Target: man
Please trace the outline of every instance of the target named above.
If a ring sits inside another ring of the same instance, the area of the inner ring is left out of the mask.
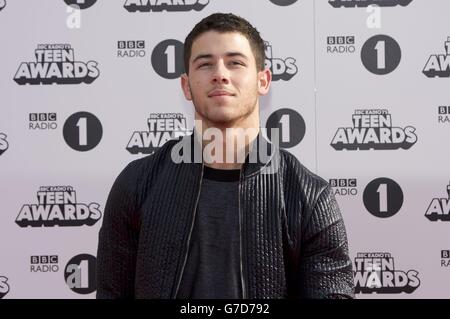
[[[181,79],[182,89],[186,98],[194,103],[196,124],[193,135],[168,142],[152,155],[132,162],[124,169],[115,182],[108,197],[102,227],[100,231],[97,261],[97,298],[353,298],[353,278],[344,224],[330,187],[326,182],[303,167],[294,156],[266,141],[259,129],[259,96],[268,93],[271,81],[271,72],[264,67],[264,44],[257,30],[245,20],[232,14],[214,14],[200,21],[186,38],[184,51],[186,72]],[[267,156],[261,155],[262,149],[270,151]]]

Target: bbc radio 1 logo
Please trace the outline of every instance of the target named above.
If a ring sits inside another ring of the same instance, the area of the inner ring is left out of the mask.
[[[73,49],[70,44],[38,44],[37,48],[35,51],[36,62],[22,62],[19,67],[13,79],[20,85],[31,84],[35,85],[40,84],[46,85],[53,84],[78,84],[82,83],[91,84],[99,75],[98,62],[90,60],[86,62],[76,61]]]
[[[426,217],[431,221],[450,221],[450,182],[446,189],[447,193],[447,198],[433,198],[425,214]]]
[[[148,131],[134,131],[126,147],[127,150],[132,154],[136,154],[140,153],[145,154],[151,154],[163,145],[169,140],[178,138],[187,134],[188,133],[186,121],[186,117],[180,113],[151,113],[149,118],[147,119]]]
[[[361,61],[365,68],[370,72],[377,75],[385,75],[394,71],[400,64],[402,54],[400,46],[395,39],[387,35],[375,35],[367,40],[364,44],[361,50]]]
[[[450,106],[439,106],[438,109],[438,123],[441,124],[450,124]]]
[[[8,278],[4,276],[0,276],[0,299],[4,297],[10,291],[10,287],[8,283]]]
[[[162,41],[156,45],[152,52],[151,59],[151,63],[153,68],[158,75],[166,79],[175,79],[181,76],[181,74],[185,73],[184,61],[183,54],[184,50],[184,46],[183,42],[173,39],[168,39],[163,41]]]
[[[282,80],[286,81],[290,80],[293,76],[297,74],[298,70],[296,64],[296,60],[292,57],[288,57],[284,59],[273,57],[272,47],[269,43],[265,41],[264,43],[265,47],[265,67],[270,69],[272,73],[272,80],[275,81]]]
[[[6,0],[0,0],[0,11],[1,11],[5,8],[6,4]]]
[[[30,257],[30,272],[33,273],[50,273],[50,272],[54,273],[59,271],[59,267],[58,262],[59,259],[57,255],[34,255]]]
[[[96,202],[92,202],[88,204],[78,202],[74,188],[71,186],[41,186],[37,193],[38,204],[27,204],[23,205],[16,219],[16,223],[21,227],[25,227],[29,226],[34,227],[71,226],[80,226],[84,225],[91,226],[95,224],[101,217],[100,205]]]
[[[29,129],[32,130],[55,130],[57,127],[57,114],[55,113],[29,113]]]
[[[423,72],[427,77],[431,78],[435,77],[446,78],[450,77],[450,36],[444,44],[445,48],[445,54],[435,54],[430,56],[423,70]]]
[[[419,272],[416,270],[410,270],[406,271],[402,270],[398,270],[394,263],[394,259],[390,253],[358,253],[354,260],[355,268],[354,274],[355,286],[355,293],[368,294],[375,293],[388,294],[413,293],[420,285]]]
[[[338,54],[353,53],[356,51],[355,42],[355,36],[328,36],[327,39],[327,53],[330,54]]]
[[[9,148],[9,144],[7,140],[7,135],[5,133],[1,133],[0,131],[0,155],[1,155]]]
[[[386,109],[359,109],[354,111],[352,118],[353,127],[340,127],[336,132],[331,142],[331,146],[337,151],[348,150],[392,150],[401,149],[408,150],[416,143],[418,138],[415,132],[417,130],[412,126],[406,126],[405,128],[393,126],[391,115]]]
[[[103,128],[99,119],[92,113],[82,111],[70,115],[66,120],[63,127],[63,136],[65,141],[69,147],[77,151],[83,152],[91,150],[99,144],[103,135]]]
[[[363,194],[363,203],[368,212],[374,216],[380,218],[388,218],[393,216],[399,212],[404,202],[404,194],[402,188],[395,180],[385,177],[381,177],[373,180],[365,187]]]
[[[293,109],[289,108],[282,108],[275,111],[267,118],[266,125],[266,130],[268,139],[280,147],[288,149],[298,145],[302,141],[305,136],[306,130],[306,126],[305,121],[299,113]],[[274,141],[277,137],[279,141]]]
[[[145,45],[145,41],[141,40],[128,40],[126,41],[118,41],[117,46],[117,57],[122,58],[132,58],[145,57],[146,55]]]
[[[196,11],[201,11],[209,4],[209,0],[182,0],[172,1],[150,0],[126,0],[124,6],[125,9],[129,12],[137,12],[135,11],[144,12],[160,12],[164,11],[177,12],[183,12],[195,10]]]
[[[450,250],[441,250],[441,267],[450,267]]]
[[[357,7],[367,7],[372,5],[376,5],[380,7],[389,7],[402,6],[404,7],[409,5],[413,0],[330,0],[328,1],[330,5],[336,8],[344,7],[348,8]]]
[[[77,9],[86,9],[90,7],[95,4],[97,0],[64,0],[65,3],[69,6],[73,7]]]
[[[269,1],[276,5],[281,6],[288,6],[293,4],[298,1],[296,0],[271,0]]]
[[[340,178],[338,179],[331,179],[330,178],[329,183],[332,189],[332,193],[336,196],[354,196],[358,195],[357,183],[357,179],[355,178]]]
[[[69,260],[64,270],[64,277],[66,284],[73,292],[84,295],[92,293],[96,290],[96,258],[89,254],[82,254],[75,256]]]

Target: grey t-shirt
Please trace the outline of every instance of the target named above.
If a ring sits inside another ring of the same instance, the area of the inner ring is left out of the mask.
[[[178,293],[177,298],[192,298],[196,299],[209,298],[227,298],[232,299],[241,298],[240,265],[240,251],[238,193],[239,170],[223,170],[213,169],[205,166],[194,226],[192,233],[187,261]]]

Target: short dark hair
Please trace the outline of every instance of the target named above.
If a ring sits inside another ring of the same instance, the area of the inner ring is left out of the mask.
[[[231,13],[214,13],[203,19],[198,23],[195,26],[187,36],[184,43],[184,61],[186,73],[189,74],[189,62],[191,55],[193,41],[202,34],[208,31],[215,31],[220,33],[233,32],[238,32],[245,36],[248,40],[253,53],[258,71],[265,69],[265,47],[264,42],[256,28],[251,25],[247,20]]]

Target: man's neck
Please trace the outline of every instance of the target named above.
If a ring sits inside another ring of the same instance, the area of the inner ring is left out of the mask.
[[[197,138],[202,141],[203,159],[204,165],[216,169],[224,169],[228,170],[241,168],[249,151],[250,147],[260,132],[259,119],[253,123],[244,123],[247,125],[220,126],[216,126],[200,121],[196,121],[195,129]]]

